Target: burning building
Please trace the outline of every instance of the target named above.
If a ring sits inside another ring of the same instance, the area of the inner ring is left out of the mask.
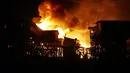
[[[65,13],[65,12],[64,8],[60,5],[58,4],[54,5],[48,1],[44,1],[44,2],[40,4],[38,8],[39,12],[39,16],[42,16],[39,19],[39,21],[37,17],[33,17],[35,18],[33,20],[36,25],[42,30],[58,30],[59,33],[58,38],[64,38],[64,36],[75,39],[76,37],[80,42],[81,46],[86,47],[90,47],[90,45],[89,40],[90,42],[89,34],[89,30],[86,28],[81,28],[80,26],[76,26],[74,25],[78,23],[78,19],[76,18],[72,18],[71,23],[68,19],[68,17]]]
[[[77,24],[79,22],[77,18],[72,18],[71,23],[70,21],[66,15],[63,7],[59,4],[52,4],[52,3],[48,1],[45,1],[41,3],[38,8],[39,12],[39,17],[34,17],[32,20],[34,23],[30,28],[31,31],[35,37],[31,37],[30,41],[33,45],[32,48],[36,48],[31,50],[33,50],[33,56],[34,52],[39,54],[40,55],[46,56],[53,57],[59,57],[66,56],[66,57],[68,56],[64,54],[67,53],[66,54],[70,52],[71,55],[72,55],[71,53],[76,54],[76,50],[82,59],[85,54],[86,54],[88,49],[86,49],[90,47],[90,43],[89,30],[87,28],[83,28],[79,26],[75,26],[75,24]],[[39,51],[35,49],[40,48],[42,52],[38,53]],[[80,51],[79,49],[80,47]],[[64,51],[65,53],[63,53]]]

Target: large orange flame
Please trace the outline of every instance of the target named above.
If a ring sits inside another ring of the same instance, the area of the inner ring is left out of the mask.
[[[90,39],[89,35],[90,37],[89,30],[87,29],[83,29],[76,27],[72,28],[68,27],[66,22],[64,21],[60,21],[62,20],[56,19],[56,18],[52,16],[53,12],[52,10],[53,10],[50,4],[46,3],[42,4],[39,6],[39,14],[41,17],[40,21],[38,21],[40,22],[35,24],[41,29],[44,30],[58,30],[59,31],[59,35],[58,38],[64,38],[64,36],[72,38],[77,38],[80,42],[81,46],[86,48],[90,47]]]

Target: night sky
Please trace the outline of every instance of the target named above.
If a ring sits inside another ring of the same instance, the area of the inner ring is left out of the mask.
[[[2,10],[3,13],[2,13],[4,20],[5,18],[7,23],[9,21],[16,20],[25,18],[29,18],[37,15],[38,14],[37,11],[37,6],[39,5],[40,1],[41,0],[5,0],[4,4],[2,6],[1,4]]]

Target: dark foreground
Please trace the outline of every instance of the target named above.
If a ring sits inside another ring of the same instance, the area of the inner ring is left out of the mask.
[[[96,72],[98,69],[98,71],[102,71],[102,67],[104,69],[111,69],[118,70],[118,71],[123,69],[124,67],[129,66],[130,59],[128,62],[128,60],[120,62],[118,62],[114,63],[116,62],[111,63],[113,62],[109,63],[108,62],[106,63],[102,62],[104,61],[88,60],[69,60],[61,58],[51,58],[35,57],[30,57],[16,58],[18,59],[11,57],[9,58],[8,58],[2,62],[1,63],[1,68],[2,66],[1,70],[4,70],[4,72],[16,71],[17,73],[17,71],[24,72],[28,71],[31,72],[33,71],[38,72],[58,72],[62,73],[60,72],[77,71],[92,71]]]

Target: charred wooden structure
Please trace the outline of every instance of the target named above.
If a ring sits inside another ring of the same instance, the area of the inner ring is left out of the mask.
[[[37,56],[53,57],[63,57],[67,59],[74,59],[74,57],[80,58],[80,56],[76,55],[76,50],[78,50],[78,49],[80,45],[79,46],[79,41],[77,39],[67,38],[69,37],[64,37],[64,39],[62,38],[58,38],[59,33],[58,32],[57,30],[42,30],[38,28],[35,24],[33,24],[30,29],[31,30],[30,33],[31,33],[26,42],[26,48],[24,54],[24,55]]]
[[[95,30],[95,33],[92,34],[91,32],[92,38],[91,36],[92,41],[96,42],[95,43],[96,48],[99,44],[102,48],[102,49],[106,49],[105,50],[101,55],[100,53],[100,60],[105,63],[105,62],[110,63],[123,63],[123,62],[126,58],[126,42],[129,37],[130,37],[130,32],[129,34],[130,30],[129,28],[130,26],[130,21],[124,21],[114,20],[112,21],[106,20],[102,21],[99,21],[95,24],[98,24],[94,27],[89,29],[94,30]]]
[[[40,36],[30,37],[28,40],[28,49],[29,47],[31,51],[31,55],[34,56],[38,55],[41,56],[56,57],[61,57],[62,55],[62,48],[61,39],[58,39],[58,31],[54,30],[44,30],[46,31],[41,31],[40,34]]]
[[[56,32],[55,36],[52,36],[52,38],[48,37],[45,37],[46,36],[48,35],[46,35],[44,36],[44,38],[43,38],[40,40],[38,42],[36,37],[34,38],[32,37],[28,38],[28,43],[26,43],[28,46],[26,52],[25,50],[26,55],[35,56],[39,56],[54,57],[64,57],[66,59],[77,59],[75,58],[79,59],[81,57],[76,54],[76,49],[77,51],[79,47],[78,43],[79,44],[77,39],[67,38],[69,37],[64,37],[64,39],[60,38],[59,39],[55,38],[54,38],[57,34]],[[46,31],[42,31],[44,32],[46,33]],[[47,33],[49,34],[48,30]],[[54,30],[54,32],[53,35],[55,32]],[[49,41],[46,40],[48,39]],[[52,31],[51,32],[52,34]],[[52,39],[53,38],[55,39]]]
[[[72,59],[81,58],[77,56],[79,55],[76,54],[76,50],[78,50],[77,46],[78,42],[77,43],[78,40],[77,39],[73,39],[65,37],[64,36],[63,49],[63,57],[67,59]]]

